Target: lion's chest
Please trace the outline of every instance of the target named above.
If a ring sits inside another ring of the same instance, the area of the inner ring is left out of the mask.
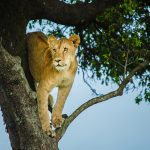
[[[59,76],[59,78],[56,78],[56,87],[63,86],[67,86],[72,82],[72,78],[71,73],[70,75],[67,71],[67,73],[64,73]]]

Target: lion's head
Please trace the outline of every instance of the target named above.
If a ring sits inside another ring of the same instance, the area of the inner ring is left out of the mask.
[[[49,51],[48,55],[51,59],[50,63],[51,63],[53,68],[54,68],[58,71],[62,71],[67,70],[70,66],[71,62],[74,61],[75,57],[75,51],[78,46],[80,42],[80,39],[78,35],[72,35],[71,37],[67,39],[68,38],[62,38],[58,40],[53,36],[49,36],[47,41],[49,46],[48,51]]]

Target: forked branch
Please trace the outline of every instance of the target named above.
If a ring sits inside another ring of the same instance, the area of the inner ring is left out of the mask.
[[[57,131],[57,136],[58,140],[60,140],[62,136],[63,136],[66,131],[68,127],[75,118],[82,112],[88,108],[93,105],[110,99],[111,98],[118,96],[121,96],[123,93],[123,91],[126,86],[131,80],[132,78],[136,73],[144,68],[145,68],[149,65],[150,61],[146,61],[140,64],[131,71],[129,75],[125,78],[119,86],[118,89],[109,93],[108,94],[93,98],[94,99],[89,100],[83,104],[72,113],[64,122],[63,126],[59,129]]]

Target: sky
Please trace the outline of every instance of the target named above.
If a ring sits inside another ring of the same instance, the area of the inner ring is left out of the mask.
[[[150,103],[142,102],[139,106],[135,103],[134,99],[138,91],[132,91],[119,97],[116,97],[107,101],[97,104],[89,108],[80,114],[71,124],[63,137],[59,143],[60,150],[120,150],[150,150],[150,121],[149,117],[150,111]],[[77,74],[74,83],[73,87],[66,102],[65,107],[63,112],[69,115],[77,108],[86,101],[90,99],[94,96],[88,86],[83,82],[81,74]],[[11,148],[9,140],[8,135],[5,131],[5,126],[3,122],[2,116],[0,110],[0,150],[11,150]],[[97,81],[93,83],[93,87],[97,89],[97,91],[104,94],[116,89],[116,86],[112,85],[106,86],[102,85]],[[57,90],[55,90],[52,92],[55,99]]]

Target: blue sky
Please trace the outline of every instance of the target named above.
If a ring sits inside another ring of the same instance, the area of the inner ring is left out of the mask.
[[[134,99],[138,91],[133,91],[123,95],[124,96],[114,98],[110,100],[97,104],[89,108],[78,116],[72,123],[68,129],[66,133],[59,143],[60,150],[101,150],[99,149],[106,150],[150,150],[150,121],[149,117],[150,111],[150,104],[143,102],[139,105],[135,104]],[[67,101],[64,109],[64,113],[70,114],[78,107],[87,100],[93,97],[93,96],[90,90],[82,80],[82,75],[77,74],[75,80],[73,87]],[[6,134],[4,124],[1,115],[1,111],[0,113],[0,150],[11,150],[10,143],[9,144],[8,134]],[[106,87],[97,82],[93,83],[94,87],[101,93],[106,93],[112,90],[115,90],[115,86]],[[56,89],[53,92],[54,97],[56,97]]]

